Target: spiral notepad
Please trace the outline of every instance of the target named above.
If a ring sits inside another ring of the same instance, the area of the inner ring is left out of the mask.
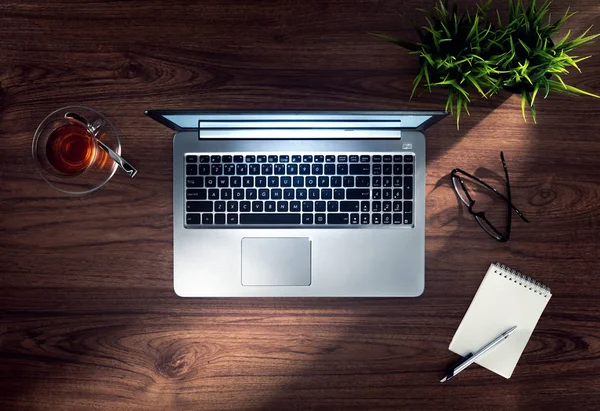
[[[497,263],[490,266],[474,298],[456,332],[448,349],[460,355],[465,356],[480,349],[500,334],[513,326],[518,326],[511,336],[475,362],[480,365],[506,378],[510,378],[517,363],[540,317],[552,295],[549,288],[527,276],[513,270],[501,264]]]

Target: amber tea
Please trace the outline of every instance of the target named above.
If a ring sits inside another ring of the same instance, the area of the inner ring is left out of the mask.
[[[46,146],[46,153],[49,163],[59,172],[69,175],[74,175],[82,173],[91,165],[95,158],[96,152],[96,146],[95,139],[84,125],[71,123],[59,127],[50,134]]]

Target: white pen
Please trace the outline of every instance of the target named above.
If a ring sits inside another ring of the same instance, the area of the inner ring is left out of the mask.
[[[504,332],[482,348],[476,352],[470,354],[466,356],[457,363],[452,365],[447,369],[447,373],[439,382],[444,382],[449,380],[459,373],[465,369],[479,358],[505,340],[514,332],[517,327],[513,325],[513,327]]]

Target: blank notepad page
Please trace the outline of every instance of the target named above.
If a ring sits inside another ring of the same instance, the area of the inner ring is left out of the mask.
[[[475,352],[513,326],[517,327],[510,337],[475,362],[480,365],[509,379],[542,313],[551,297],[550,289],[542,284],[501,264],[492,264],[488,270],[474,298],[456,332],[449,347],[450,350],[462,356]]]

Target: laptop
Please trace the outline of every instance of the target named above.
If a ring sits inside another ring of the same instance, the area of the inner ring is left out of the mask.
[[[181,297],[417,297],[424,291],[425,253],[425,129],[448,114],[444,112],[367,111],[363,112],[283,112],[163,111],[146,111],[148,116],[176,131],[173,144],[174,290]]]

